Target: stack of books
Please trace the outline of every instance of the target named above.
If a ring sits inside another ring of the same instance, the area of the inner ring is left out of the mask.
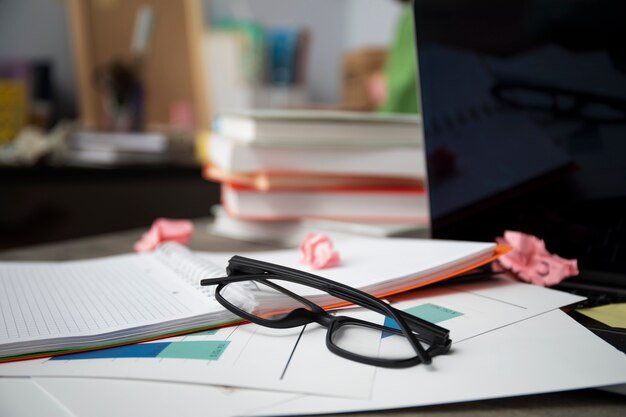
[[[417,115],[388,115],[373,113],[315,110],[252,110],[224,113],[216,118],[212,134],[207,140],[203,171],[205,179],[220,182],[222,187],[222,206],[229,218],[245,222],[277,222],[309,220],[338,221],[365,223],[426,225],[429,219],[427,195],[424,188],[425,170],[425,158],[420,120]]]

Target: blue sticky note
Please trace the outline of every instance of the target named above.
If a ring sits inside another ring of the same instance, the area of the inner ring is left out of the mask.
[[[64,355],[53,357],[50,360],[69,360],[92,359],[134,358],[153,358],[158,356],[160,352],[164,350],[171,342],[160,342],[158,343],[143,343],[97,350],[85,352]]]

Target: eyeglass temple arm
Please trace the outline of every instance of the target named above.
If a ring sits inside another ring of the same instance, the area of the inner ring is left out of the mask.
[[[395,307],[385,304],[387,308],[402,318],[411,330],[416,332],[421,338],[434,344],[439,344],[444,345],[448,343],[449,337],[449,331],[446,329],[397,309]],[[338,298],[340,298],[355,304],[362,305],[388,317],[390,312],[385,310],[378,304],[385,302],[376,298],[377,302],[371,303],[366,301],[362,298],[354,298],[344,293],[339,294],[329,289],[328,293]],[[369,297],[374,297],[364,292],[361,297],[365,295]]]
[[[449,343],[449,331],[442,327],[406,313],[390,306],[374,296],[360,290],[332,280],[292,268],[235,255],[230,260],[227,270],[230,274],[271,272],[286,277],[296,278],[306,285],[314,284],[320,289],[338,298],[367,307],[383,315],[389,315],[392,311],[399,316],[423,338],[432,343],[444,345]]]

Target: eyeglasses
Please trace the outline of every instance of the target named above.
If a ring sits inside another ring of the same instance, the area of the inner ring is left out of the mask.
[[[326,345],[330,351],[344,358],[369,365],[393,368],[411,367],[420,363],[430,364],[433,356],[448,352],[451,344],[448,330],[397,309],[377,298],[362,291],[310,273],[282,266],[239,256],[235,256],[230,259],[227,269],[227,277],[201,280],[201,286],[216,285],[215,296],[219,303],[233,313],[250,322],[272,328],[290,328],[315,323],[327,328]],[[315,298],[310,294],[321,291],[346,304],[351,303],[367,309],[368,320],[330,313],[306,297]],[[380,324],[380,315],[384,316],[384,324]]]
[[[584,92],[532,83],[518,82],[498,82],[492,89],[492,94],[500,101],[514,108],[519,109],[535,110],[550,114],[555,117],[579,119],[594,123],[626,123],[626,100],[621,98]]]

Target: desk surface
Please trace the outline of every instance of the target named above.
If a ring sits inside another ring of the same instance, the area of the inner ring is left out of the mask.
[[[591,415],[597,417],[623,415],[626,409],[626,397],[599,390],[582,390],[576,391],[481,401],[380,412],[354,414],[355,416],[378,415],[403,417],[416,415],[441,417],[462,415],[467,416],[551,416]],[[83,259],[131,252],[133,243],[146,231],[141,229],[91,237],[4,251],[0,251],[0,260],[17,260],[30,261]],[[194,250],[235,252],[239,251],[269,249],[276,246],[249,243],[210,236],[207,231],[208,220],[199,220],[195,222],[196,230],[190,246]],[[105,397],[108,393],[93,393]],[[109,396],[108,401],[117,400]]]

